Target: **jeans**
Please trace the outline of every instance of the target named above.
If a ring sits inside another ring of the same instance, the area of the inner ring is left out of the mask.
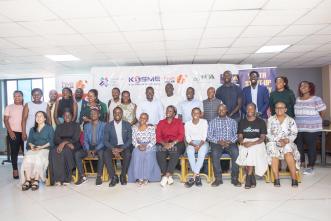
[[[208,144],[206,141],[200,148],[198,152],[198,156],[196,160],[195,150],[193,146],[189,145],[188,145],[186,150],[189,162],[192,170],[195,174],[199,174],[204,162],[205,157],[208,152]],[[195,144],[199,144],[201,142],[199,141],[191,141]]]
[[[214,175],[216,179],[221,180],[222,178],[222,171],[220,161],[220,159],[223,153],[228,152],[231,158],[231,162],[232,166],[231,171],[231,179],[233,180],[237,180],[238,178],[239,171],[239,167],[236,163],[237,158],[239,154],[239,150],[237,145],[233,143],[231,144],[227,147],[222,147],[221,145],[217,144],[211,142],[211,152],[213,164]]]
[[[299,132],[297,136],[296,141],[297,146],[300,153],[300,159],[301,163],[304,163],[305,161],[305,157],[304,146],[306,143],[308,150],[308,167],[314,167],[316,159],[316,143],[318,136],[320,132]]]

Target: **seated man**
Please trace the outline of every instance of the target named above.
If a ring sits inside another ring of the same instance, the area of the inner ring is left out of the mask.
[[[107,168],[111,180],[108,186],[112,187],[116,185],[119,181],[118,177],[115,173],[114,167],[111,160],[115,157],[117,158],[121,157],[123,158],[122,167],[120,178],[121,185],[126,185],[127,181],[126,177],[131,158],[132,144],[132,129],[130,123],[126,121],[122,120],[123,110],[119,107],[114,107],[113,114],[114,120],[106,124],[104,135],[104,144],[107,148],[104,155]]]
[[[210,142],[213,165],[215,180],[212,184],[213,187],[216,187],[223,183],[222,178],[222,171],[220,163],[220,159],[222,155],[225,151],[229,152],[231,159],[232,164],[231,179],[231,183],[235,186],[240,188],[241,184],[238,180],[239,168],[236,162],[239,153],[238,148],[236,144],[237,138],[237,125],[236,121],[232,119],[227,116],[227,108],[225,104],[220,104],[218,110],[218,117],[209,122],[207,138]]]
[[[105,123],[99,120],[100,112],[98,108],[92,108],[90,114],[91,122],[86,124],[84,127],[84,140],[83,149],[78,150],[75,155],[76,166],[78,171],[79,178],[75,185],[79,185],[87,181],[86,177],[84,174],[82,161],[85,157],[89,156],[93,157],[97,155],[98,157],[97,174],[96,185],[101,185],[102,181],[101,176],[102,176],[103,168],[104,163],[103,158],[105,148],[103,142]]]

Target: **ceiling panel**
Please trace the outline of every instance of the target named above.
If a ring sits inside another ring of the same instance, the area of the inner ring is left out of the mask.
[[[213,0],[202,0],[204,1],[198,0],[179,0],[181,1],[175,0],[159,0],[160,2],[160,8],[162,13],[175,12],[195,12],[210,11],[212,8]]]
[[[203,29],[201,28],[199,29],[184,29],[168,30],[164,30],[165,40],[169,41],[174,40],[181,40],[196,39],[200,39],[203,32]]]
[[[241,35],[241,37],[267,37],[276,35],[278,33],[286,27],[287,26],[253,26],[249,25]]]
[[[262,10],[254,20],[251,24],[252,25],[288,25],[292,23],[303,15],[309,10],[306,9],[303,9],[299,10]]]
[[[34,33],[19,25],[15,23],[0,23],[0,37],[4,37],[21,36],[30,36],[34,35]]]
[[[321,2],[321,0],[300,0],[299,4],[298,5],[298,1],[279,0],[271,0],[267,2],[267,3],[263,8],[263,9],[274,10],[279,10],[298,9],[311,9],[313,8]]]
[[[64,22],[60,20],[45,20],[47,21],[43,21],[23,22],[17,23],[36,34],[43,35],[63,34],[75,34],[76,32],[68,25]]]
[[[93,44],[113,44],[122,43],[126,43],[126,41],[123,36],[119,33],[93,33],[89,34],[84,34],[85,37]]]
[[[151,42],[160,41],[164,41],[163,31],[159,30],[155,30],[151,31],[141,31],[127,32],[123,32],[124,35],[126,39],[130,42]]]
[[[248,0],[250,1],[244,0],[230,0],[232,1],[226,0],[217,0],[214,5],[213,10],[234,10],[253,9],[259,9],[269,0]]]
[[[224,27],[211,28],[207,28],[204,33],[203,37],[206,38],[235,38],[240,35],[240,33],[244,31],[245,27],[243,26],[236,26],[232,27],[228,26],[222,26]]]
[[[210,18],[209,17],[208,27],[231,26],[244,26],[249,25],[254,18],[258,13],[260,11],[256,10],[250,10],[248,11],[230,11],[212,12]]]
[[[104,17],[102,18],[98,18],[78,19],[69,19],[65,21],[72,26],[75,30],[81,33],[101,33],[114,32],[118,31],[118,28],[110,18]]]
[[[147,30],[152,30],[161,29],[161,25],[159,15],[157,14],[147,14],[149,15],[143,14],[145,15],[136,15],[118,16],[114,16],[113,18],[115,22],[119,27],[120,31],[128,31]]]
[[[200,28],[205,27],[207,22],[208,14],[210,13],[175,13],[171,14],[168,14],[162,15],[162,23],[164,28],[167,29],[181,29]]]
[[[144,0],[142,4],[142,0],[119,0],[121,1],[115,0],[100,0],[101,3],[107,10],[111,15],[129,15],[136,14],[155,13],[159,13],[159,5],[158,0]]]

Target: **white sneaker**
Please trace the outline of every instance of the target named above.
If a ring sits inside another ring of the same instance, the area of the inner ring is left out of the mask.
[[[164,187],[166,186],[168,182],[168,178],[165,176],[163,176],[160,183],[161,186]]]
[[[172,185],[174,182],[173,178],[171,177],[173,176],[169,176],[168,179],[168,185]]]

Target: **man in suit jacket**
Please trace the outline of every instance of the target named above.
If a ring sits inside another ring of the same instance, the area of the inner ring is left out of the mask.
[[[251,71],[249,75],[251,85],[244,88],[243,91],[243,100],[244,100],[242,108],[242,112],[246,115],[246,108],[247,104],[251,103],[255,103],[259,117],[266,119],[267,119],[267,112],[269,105],[269,92],[267,88],[263,85],[258,85],[259,73],[256,71]]]
[[[111,179],[109,186],[111,187],[115,186],[118,182],[118,177],[115,173],[114,167],[111,162],[114,157],[116,158],[123,157],[121,176],[120,174],[120,181],[123,186],[127,184],[126,176],[130,162],[131,158],[132,144],[132,129],[130,123],[122,120],[123,110],[119,107],[115,107],[113,111],[114,120],[106,124],[104,134],[104,144],[107,148],[104,155],[107,168],[109,174]]]

